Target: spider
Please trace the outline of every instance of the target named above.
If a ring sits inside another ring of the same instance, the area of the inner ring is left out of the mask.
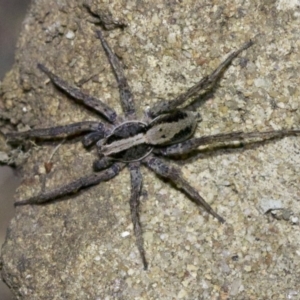
[[[20,141],[27,138],[48,139],[69,137],[84,134],[82,142],[85,147],[95,146],[99,157],[93,164],[94,172],[89,175],[81,177],[74,181],[49,191],[43,191],[33,197],[15,202],[15,206],[31,204],[41,204],[72,193],[76,193],[81,189],[107,181],[117,176],[124,167],[128,167],[131,179],[130,209],[136,243],[145,271],[148,266],[144,249],[142,231],[139,215],[139,208],[142,183],[142,176],[140,170],[141,163],[161,177],[170,180],[196,204],[205,208],[207,212],[217,219],[221,223],[226,222],[182,176],[179,168],[169,164],[162,156],[170,157],[178,156],[190,152],[200,146],[215,142],[224,142],[254,138],[267,139],[299,134],[300,130],[286,130],[244,133],[238,132],[193,138],[199,117],[197,113],[184,108],[179,108],[190,98],[198,94],[201,90],[208,89],[218,80],[224,71],[237,56],[253,44],[252,40],[248,41],[237,50],[231,53],[210,75],[205,77],[185,92],[174,99],[169,101],[160,101],[145,112],[144,116],[141,120],[137,119],[134,100],[120,61],[111,49],[104,38],[102,31],[97,29],[96,33],[108,58],[118,84],[119,92],[124,116],[118,116],[114,110],[102,101],[83,92],[79,89],[70,85],[52,72],[42,64],[38,64],[38,68],[48,76],[55,86],[83,105],[97,112],[106,121],[88,121],[41,129],[33,129],[28,131],[7,133],[9,141]]]

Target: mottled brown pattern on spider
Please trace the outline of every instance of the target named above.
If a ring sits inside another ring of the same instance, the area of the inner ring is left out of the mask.
[[[103,181],[107,181],[118,175],[125,166],[129,168],[131,179],[131,188],[130,207],[136,243],[146,270],[148,265],[143,244],[142,231],[139,216],[139,203],[142,185],[142,177],[139,166],[143,164],[160,176],[171,181],[198,205],[203,207],[222,224],[225,220],[215,212],[211,207],[187,181],[183,178],[179,169],[167,163],[161,156],[178,156],[192,151],[200,146],[212,143],[228,142],[251,139],[263,139],[280,138],[285,136],[299,134],[300,130],[285,130],[261,132],[253,132],[247,133],[237,132],[192,138],[199,120],[198,113],[188,110],[188,106],[179,109],[178,107],[186,104],[187,100],[196,95],[201,91],[212,87],[221,76],[223,72],[240,53],[253,45],[253,41],[247,42],[238,49],[230,54],[210,75],[205,77],[185,92],[172,100],[159,102],[147,111],[142,120],[137,120],[133,96],[124,74],[121,64],[105,40],[101,31],[96,31],[97,35],[101,42],[110,63],[118,84],[124,116],[118,116],[114,110],[99,99],[84,93],[79,89],[71,86],[61,78],[54,74],[42,64],[38,64],[39,69],[45,73],[57,87],[67,93],[71,98],[75,99],[85,106],[96,111],[105,121],[88,121],[75,123],[67,125],[7,134],[8,140],[12,142],[21,141],[27,138],[47,139],[71,137],[75,135],[84,134],[82,141],[85,147],[95,146],[100,157],[95,161],[93,173],[50,191],[44,191],[39,194],[28,199],[17,201],[16,206],[31,204],[41,204],[78,191],[86,187],[98,184]]]

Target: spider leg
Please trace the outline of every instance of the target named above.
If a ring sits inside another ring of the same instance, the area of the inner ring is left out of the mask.
[[[168,179],[175,183],[177,187],[185,192],[196,204],[205,208],[207,212],[216,218],[219,222],[223,223],[226,221],[222,217],[215,212],[212,208],[199,194],[187,181],[183,178],[179,169],[173,166],[168,165],[164,160],[151,155],[143,160],[143,163],[150,169],[160,176]]]
[[[46,74],[54,84],[55,85],[62,90],[75,99],[80,101],[84,105],[94,110],[104,116],[109,122],[113,123],[115,120],[117,115],[115,111],[99,99],[84,93],[79,89],[71,86],[65,81],[56,75],[51,72],[48,68],[41,64],[38,64],[38,68]]]
[[[41,204],[64,196],[69,194],[78,192],[80,189],[88,187],[94,185],[96,185],[103,181],[107,181],[118,175],[121,170],[126,166],[122,163],[116,163],[109,168],[99,173],[94,173],[90,175],[82,177],[70,183],[48,192],[42,192],[38,195],[27,199],[15,202],[14,206],[18,206],[30,204]]]
[[[161,101],[156,104],[149,110],[148,114],[153,118],[163,113],[169,112],[181,105],[191,97],[199,93],[201,90],[206,89],[211,85],[216,82],[216,81],[230,64],[234,58],[235,58],[243,51],[252,46],[254,42],[251,40],[244,44],[237,50],[231,53],[210,75],[206,76],[202,79],[196,84],[190,88],[184,93],[180,95],[176,98],[172,100],[168,101]]]
[[[136,244],[140,254],[144,266],[144,270],[147,270],[148,264],[145,256],[145,252],[143,244],[142,230],[139,215],[139,211],[140,197],[142,185],[142,176],[140,170],[140,162],[135,162],[133,163],[129,163],[129,167],[131,178],[131,193],[130,202],[131,216],[134,229],[134,233],[136,238]]]
[[[86,121],[84,122],[80,122],[66,125],[47,128],[39,129],[34,129],[22,132],[11,132],[6,134],[10,142],[24,140],[22,139],[31,138],[49,139],[54,138],[63,138],[78,134],[85,132],[92,131],[100,133],[104,136],[105,132],[105,126],[101,122],[91,121]]]
[[[125,115],[127,117],[135,117],[135,110],[134,99],[131,90],[125,77],[123,69],[119,60],[112,50],[111,49],[104,38],[102,32],[99,30],[97,30],[96,33],[101,42],[102,46],[104,49],[112,68],[116,78],[118,84],[121,102],[122,107]]]
[[[252,139],[257,139],[266,140],[270,139],[281,138],[294,135],[300,135],[300,130],[285,129],[287,130],[270,131],[262,132],[251,132],[247,133],[241,132],[236,132],[225,134],[218,134],[210,136],[204,136],[197,138],[193,138],[184,142],[166,147],[162,148],[157,148],[155,152],[156,154],[160,154],[166,156],[181,155],[189,152],[195,149],[200,146],[207,145],[213,143],[217,143],[238,141]]]

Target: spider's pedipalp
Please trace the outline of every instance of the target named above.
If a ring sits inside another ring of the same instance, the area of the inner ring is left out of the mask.
[[[93,166],[94,171],[98,172],[99,171],[103,170],[107,168],[114,163],[113,162],[109,157],[102,157],[101,159],[94,161]]]
[[[140,197],[142,186],[142,175],[140,171],[140,162],[135,162],[133,163],[129,163],[128,167],[129,167],[131,178],[131,194],[130,201],[131,217],[133,225],[135,238],[136,238],[136,244],[143,262],[144,270],[147,270],[148,264],[146,259],[145,252],[143,244],[144,244],[141,225],[139,215],[139,211]]]
[[[99,184],[101,182],[109,180],[118,175],[121,170],[126,166],[122,163],[115,163],[109,168],[99,173],[94,173],[90,175],[82,177],[70,183],[50,191],[46,192],[42,192],[36,196],[23,200],[15,202],[14,206],[20,206],[30,204],[40,204],[45,203],[72,193],[77,193],[80,189]]]
[[[120,96],[121,103],[125,116],[133,118],[136,117],[134,99],[131,90],[129,86],[122,67],[120,61],[111,49],[104,38],[102,32],[99,30],[97,30],[96,33],[101,42],[102,46],[104,49],[112,68],[116,78],[118,84]]]
[[[160,154],[166,156],[172,156],[185,154],[192,151],[196,149],[200,146],[202,146],[214,143],[228,143],[236,141],[248,141],[252,139],[256,139],[263,140],[284,138],[285,137],[295,135],[300,135],[300,130],[287,129],[287,130],[272,131],[260,132],[250,132],[246,133],[242,132],[234,132],[226,134],[219,134],[208,136],[204,136],[197,138],[193,138],[188,140],[181,143],[175,144],[167,147],[156,149],[155,153]]]
[[[38,63],[38,68],[46,74],[55,85],[66,93],[73,98],[80,101],[84,105],[94,110],[104,116],[109,122],[113,123],[116,119],[117,115],[115,111],[102,101],[97,98],[84,93],[79,89],[71,86],[65,81],[53,73],[46,67],[42,64]]]
[[[173,166],[168,165],[163,159],[158,158],[153,155],[150,155],[142,161],[149,169],[153,171],[158,175],[165,178],[170,180],[175,183],[178,188],[182,190],[198,205],[204,207],[206,211],[217,219],[220,223],[224,223],[226,220],[216,213],[212,208],[189,183],[183,178],[179,169]]]
[[[100,140],[104,138],[108,134],[109,130],[102,124],[103,127],[99,126],[98,129],[87,134],[83,137],[82,142],[85,147],[88,147],[96,143]]]
[[[38,129],[34,129],[22,132],[13,132],[7,133],[8,140],[11,142],[15,141],[19,141],[28,138],[50,139],[53,138],[64,138],[72,136],[86,132],[93,131],[101,132],[101,128],[103,128],[103,123],[96,121],[86,121],[82,122],[79,122],[71,124],[53,127],[47,128]]]
[[[235,58],[243,51],[252,46],[254,42],[251,40],[244,44],[237,50],[231,53],[210,75],[206,76],[202,79],[196,84],[190,88],[184,93],[180,95],[176,98],[172,100],[168,101],[162,101],[155,104],[148,112],[151,117],[155,117],[163,113],[169,112],[175,109],[179,106],[183,104],[190,98],[194,96],[200,92],[200,91],[208,88],[218,80],[224,71],[230,64],[234,58]]]

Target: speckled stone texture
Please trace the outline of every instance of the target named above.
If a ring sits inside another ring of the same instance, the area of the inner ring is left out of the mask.
[[[10,225],[2,256],[2,275],[17,299],[35,300],[54,299],[300,299],[300,243],[299,224],[300,200],[300,137],[289,137],[281,140],[230,149],[203,149],[179,163],[186,178],[228,222],[221,225],[170,184],[162,181],[143,167],[144,191],[141,206],[141,214],[149,271],[143,270],[133,234],[128,200],[130,196],[129,173],[125,170],[113,180],[49,205],[19,207]],[[124,30],[116,29],[105,33],[107,40],[126,66],[125,72],[134,94],[139,114],[161,98],[170,99],[182,92],[214,69],[229,53],[251,38],[256,37],[256,44],[242,54],[226,72],[213,93],[205,96],[205,101],[199,100],[197,108],[203,119],[197,130],[196,136],[237,131],[256,131],[300,127],[299,89],[300,57],[300,10],[292,1],[235,0],[211,1],[128,1],[88,1],[93,11],[110,12],[115,19],[124,20],[129,24]],[[33,2],[24,24],[18,46],[16,63],[1,85],[3,113],[15,129],[51,126],[84,120],[95,120],[96,115],[70,100],[56,89],[36,67],[37,62],[41,62],[70,83],[77,84],[121,112],[117,87],[113,74],[94,31],[97,27],[81,1],[41,0]],[[20,200],[38,193],[43,185],[50,189],[91,172],[91,165],[96,155],[94,151],[86,151],[79,141],[63,143],[52,156],[57,144],[51,142],[31,146],[27,161],[23,166],[23,183],[15,197]],[[263,208],[273,203],[283,209],[263,215]],[[44,164],[50,160],[53,164],[51,171],[46,173]],[[13,159],[19,162],[22,158],[14,152]]]

